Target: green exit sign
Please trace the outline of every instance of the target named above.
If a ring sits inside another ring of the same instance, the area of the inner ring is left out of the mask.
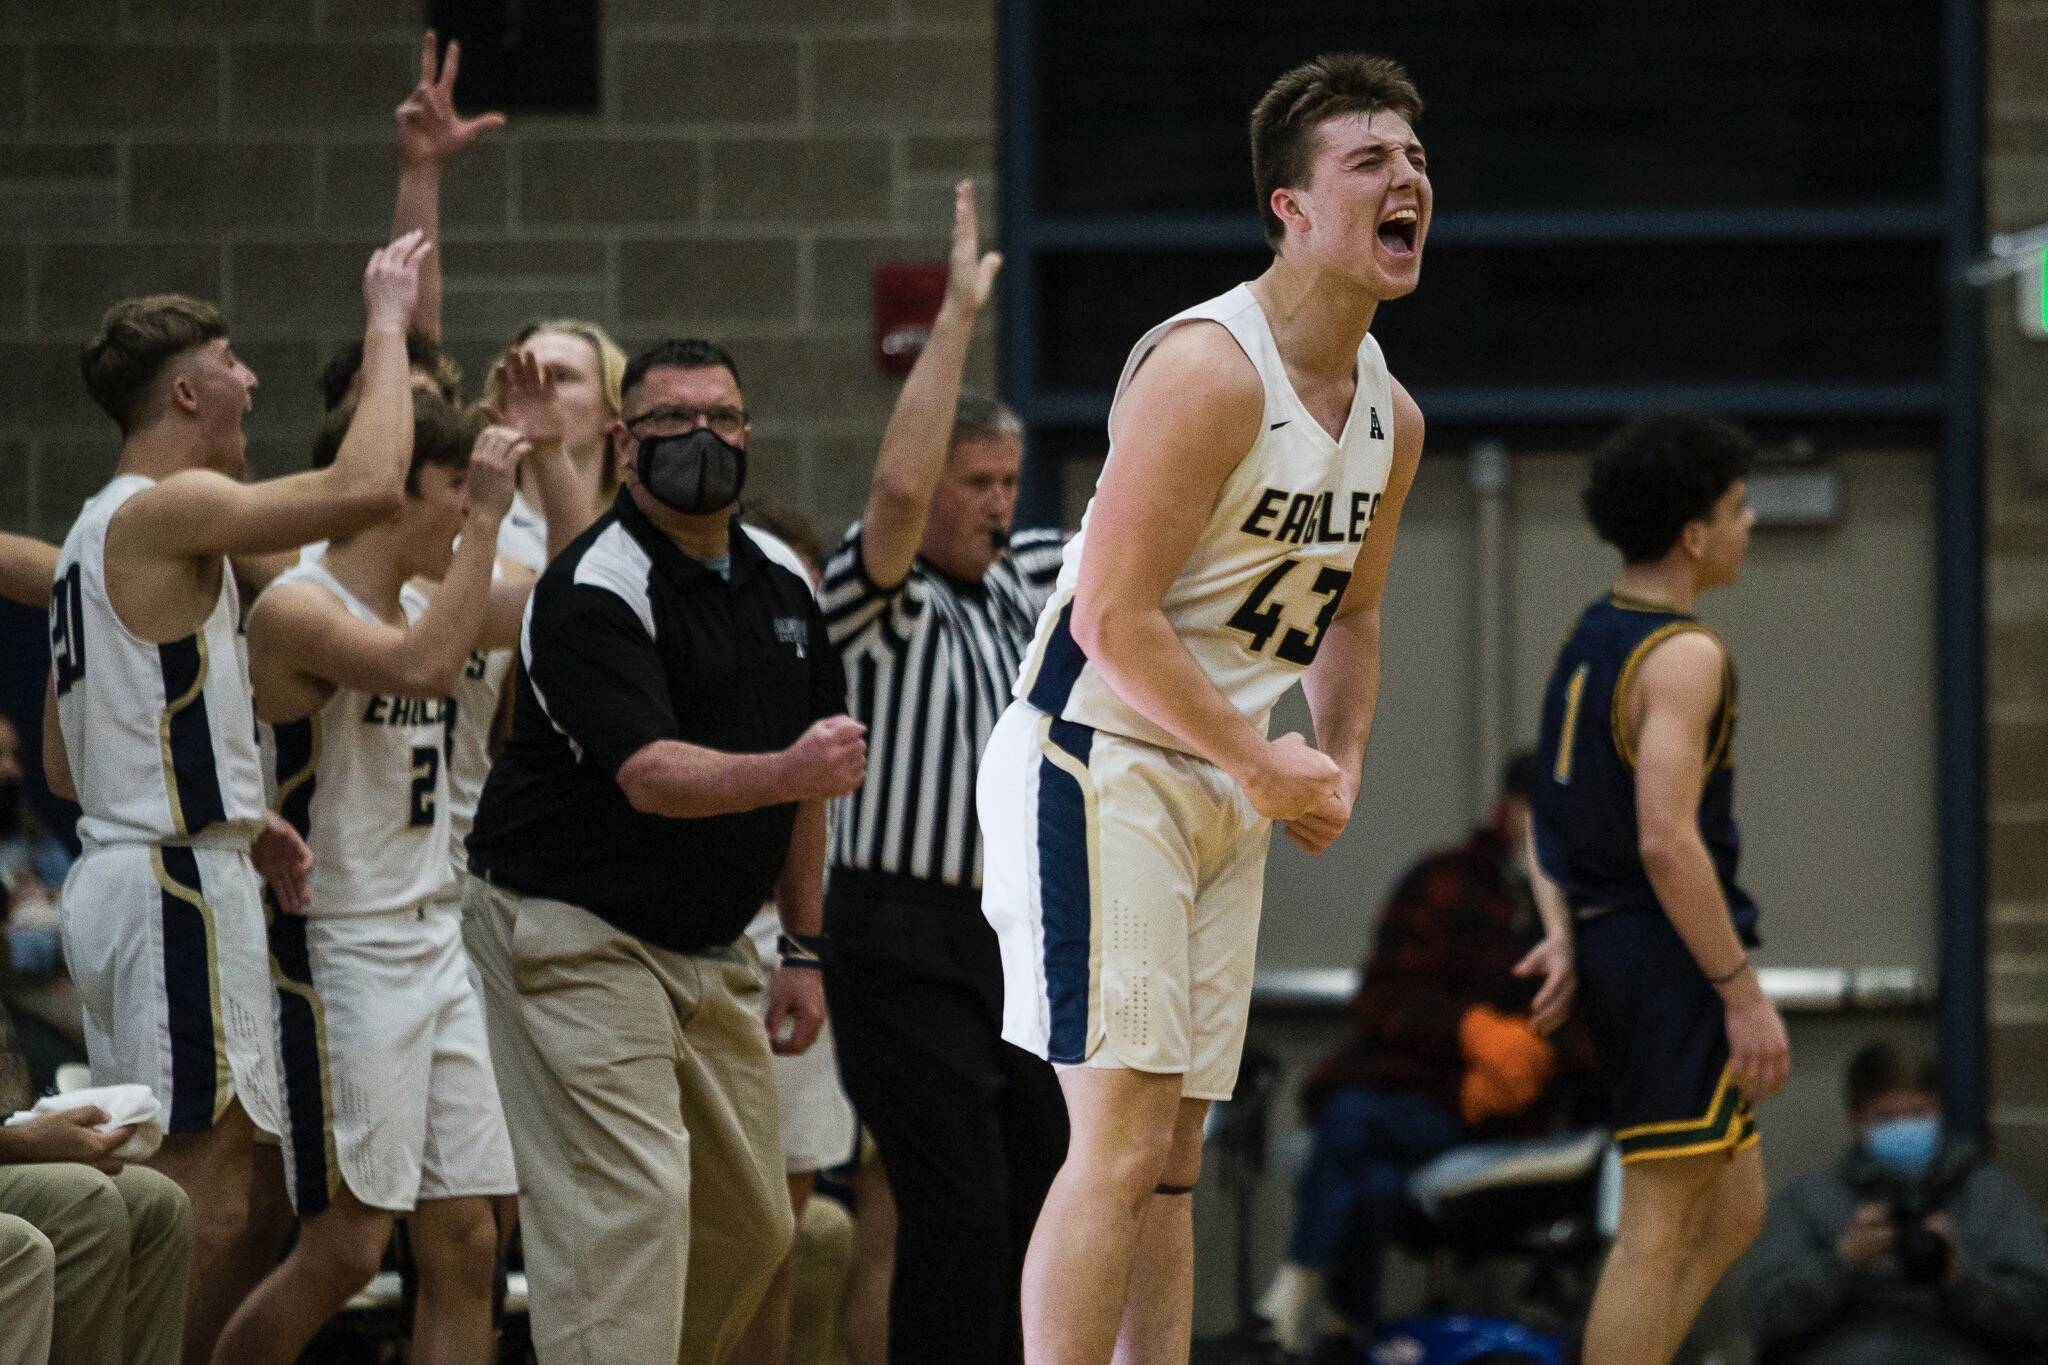
[[[2048,338],[2048,246],[2031,248],[2030,259],[2018,276],[2018,294],[2019,318],[2023,331],[2035,338]]]

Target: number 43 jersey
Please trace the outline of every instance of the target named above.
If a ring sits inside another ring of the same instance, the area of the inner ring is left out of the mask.
[[[236,583],[223,560],[219,597],[195,633],[160,645],[138,638],[119,620],[110,601],[104,564],[108,525],[121,507],[155,481],[132,473],[117,477],[84,505],[60,552],[50,611],[51,661],[62,738],[82,809],[78,835],[87,846],[185,841],[247,842],[263,820],[263,788]]]
[[[1390,378],[1376,341],[1368,334],[1357,353],[1357,389],[1341,439],[1333,439],[1295,395],[1268,322],[1248,285],[1185,311],[1148,331],[1133,350],[1117,386],[1117,400],[1170,329],[1203,319],[1225,326],[1260,373],[1266,399],[1259,437],[1227,480],[1190,554],[1161,603],[1166,618],[1216,688],[1263,733],[1273,706],[1314,659],[1350,579],[1353,564],[1385,489],[1392,460],[1393,414]],[[1071,631],[1073,600],[1089,538],[1093,504],[1066,549],[1056,590],[1042,613],[1014,693],[1046,714],[1168,748],[1187,747],[1123,701],[1078,645]],[[1118,458],[1113,442],[1104,471]]]
[[[314,853],[310,913],[317,916],[383,913],[412,907],[443,889],[455,876],[449,858],[449,809],[446,766],[447,700],[390,696],[338,687],[321,707],[306,719],[276,724],[276,801],[280,814],[302,835]],[[328,571],[322,560],[311,560],[289,569],[272,584],[312,583],[336,596],[356,617],[373,623],[382,619]],[[424,606],[417,602],[406,607],[410,619]]]

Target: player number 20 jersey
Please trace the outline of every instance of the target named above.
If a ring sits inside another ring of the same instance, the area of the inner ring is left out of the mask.
[[[1394,451],[1391,381],[1377,342],[1368,334],[1357,352],[1358,388],[1341,439],[1333,439],[1296,396],[1264,313],[1248,286],[1243,285],[1154,326],[1136,345],[1117,385],[1117,401],[1166,332],[1184,323],[1204,319],[1224,325],[1257,368],[1266,393],[1261,435],[1226,482],[1196,543],[1161,606],[1180,639],[1218,690],[1263,733],[1273,706],[1314,658],[1350,580],[1353,564],[1386,487]],[[1065,550],[1059,582],[1039,621],[1014,693],[1047,714],[1160,746],[1184,750],[1186,746],[1122,701],[1070,632],[1073,601],[1089,538],[1089,515],[1082,525]]]
[[[105,566],[107,527],[122,505],[154,482],[143,475],[122,475],[87,502],[62,545],[50,610],[51,660],[60,729],[82,809],[78,835],[89,847],[128,842],[245,841],[262,826],[263,790],[238,593],[232,572],[223,561],[219,597],[198,631],[161,645],[134,636],[117,617],[109,594]]]

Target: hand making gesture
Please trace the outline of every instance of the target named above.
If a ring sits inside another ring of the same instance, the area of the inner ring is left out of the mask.
[[[504,114],[491,111],[465,120],[454,108],[454,91],[460,60],[460,42],[450,41],[444,57],[437,54],[437,37],[431,29],[422,38],[419,82],[396,109],[399,154],[403,164],[442,167],[487,132],[505,126]]]

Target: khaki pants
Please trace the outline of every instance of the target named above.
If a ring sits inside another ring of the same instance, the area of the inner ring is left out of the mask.
[[[192,1211],[186,1195],[174,1182],[154,1170],[130,1165],[113,1178],[82,1164],[0,1165],[0,1210],[34,1225],[54,1248],[54,1312],[50,1359],[68,1365],[171,1365],[179,1359],[193,1234]]]
[[[465,940],[483,986],[491,1049],[520,1177],[522,1223],[534,1342],[541,1365],[718,1365],[738,1342],[792,1240],[792,1226],[779,1143],[771,1053],[762,1020],[763,974],[749,944],[691,955],[653,948],[580,907],[517,894],[470,876],[465,893]]]
[[[49,1360],[54,1300],[55,1255],[49,1239],[27,1221],[10,1214],[0,1214],[0,1360],[40,1365]]]

